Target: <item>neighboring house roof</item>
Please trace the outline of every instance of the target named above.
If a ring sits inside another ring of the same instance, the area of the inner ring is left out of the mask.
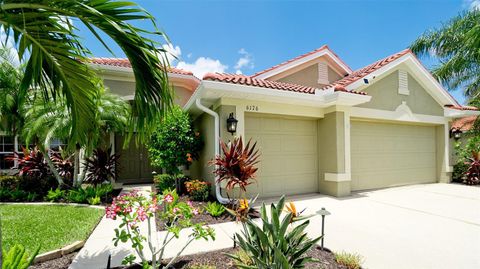
[[[462,106],[458,105],[460,106],[449,105],[445,105],[445,107],[452,109],[459,110],[470,110],[475,111],[480,110],[476,107],[472,106]]]
[[[91,63],[100,65],[111,66],[116,67],[131,68],[131,65],[128,59],[129,58],[106,58],[100,57],[102,58],[90,58]],[[176,74],[185,75],[189,75],[193,76],[193,72],[185,70],[172,67],[169,67],[168,70],[169,73]]]
[[[256,73],[251,76],[252,77],[257,77],[280,68],[289,64],[292,64],[303,59],[307,57],[323,51],[329,52],[333,57],[330,57],[335,61],[339,62],[342,67],[345,71],[347,73],[351,73],[352,69],[336,54],[326,45],[325,44],[324,46],[309,52],[296,57],[271,67]]]
[[[468,117],[460,118],[454,121],[452,124],[451,130],[459,130],[463,132],[469,131],[473,126],[478,116],[470,116]]]
[[[357,70],[345,77],[328,85],[323,87],[323,89],[334,87],[338,85],[345,87],[351,84],[356,81],[361,79],[367,76],[382,67],[390,63],[411,52],[409,49],[404,50],[384,58],[364,67]]]
[[[236,84],[266,88],[273,89],[288,91],[310,94],[315,94],[316,88],[312,87],[295,84],[268,80],[258,79],[250,76],[234,74],[207,73],[203,78],[203,80],[215,81]],[[348,91],[340,89],[335,89],[335,91],[343,91],[357,94],[366,95],[366,93],[360,92]]]

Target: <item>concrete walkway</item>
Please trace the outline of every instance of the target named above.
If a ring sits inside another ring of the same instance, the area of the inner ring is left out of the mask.
[[[480,204],[480,188],[453,184],[428,184],[394,188],[360,193],[344,198],[336,198],[317,194],[304,196],[289,197],[288,201],[295,201],[298,209],[306,208],[305,214],[312,214],[322,207],[326,207],[332,214],[326,218],[326,231],[325,246],[334,251],[343,251],[360,254],[365,258],[364,268],[480,268]],[[118,266],[123,258],[131,253],[128,244],[114,248],[111,240],[113,236],[114,221],[103,219],[72,264],[70,269],[90,269],[105,268],[108,254],[112,253],[112,266]],[[233,247],[232,235],[241,229],[241,225],[230,222],[210,226],[217,232],[215,242],[201,240],[195,241],[184,251],[184,255]],[[173,257],[186,241],[190,230],[184,230],[178,240],[170,244],[165,257]],[[318,215],[311,219],[308,234],[313,237],[320,235],[321,219]],[[165,232],[161,232],[157,235],[162,239]]]

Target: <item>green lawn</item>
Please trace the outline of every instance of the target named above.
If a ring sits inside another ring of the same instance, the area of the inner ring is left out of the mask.
[[[3,247],[8,249],[15,244],[23,244],[30,253],[40,246],[40,253],[42,253],[59,248],[78,240],[85,240],[104,213],[104,209],[57,205],[0,205],[0,211],[2,230]]]

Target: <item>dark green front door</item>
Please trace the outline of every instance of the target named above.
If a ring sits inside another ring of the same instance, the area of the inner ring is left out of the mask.
[[[153,179],[152,176],[152,168],[148,156],[148,152],[144,145],[140,143],[135,143],[135,136],[131,139],[128,146],[124,148],[124,136],[119,135],[115,135],[115,145],[116,153],[120,155],[119,161],[119,165],[117,168],[117,182],[126,184],[133,183],[151,183]]]

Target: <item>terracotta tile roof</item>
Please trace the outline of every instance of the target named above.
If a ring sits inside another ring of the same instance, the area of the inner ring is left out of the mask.
[[[315,94],[316,88],[312,87],[289,83],[274,81],[259,79],[250,76],[233,74],[207,73],[203,78],[203,80],[216,81],[228,83],[267,88],[287,91],[303,93],[310,94]],[[335,91],[343,91],[356,94],[365,95],[367,94],[363,92],[347,91],[344,89],[335,89]]]
[[[252,78],[273,70],[287,64],[303,58],[323,50],[328,50],[338,58],[346,67],[350,69],[350,67],[333,52],[327,45],[323,45],[323,46],[319,48],[309,52],[296,57],[276,65],[256,73],[251,76]]]
[[[472,106],[463,106],[449,105],[445,105],[445,107],[452,109],[461,110],[465,110],[478,111],[479,109],[479,108]]]
[[[131,64],[127,58],[91,58],[90,61],[94,64],[110,66],[118,67],[131,68]],[[170,73],[184,75],[192,75],[193,77],[193,73],[189,71],[172,67],[169,67],[168,72]]]
[[[469,131],[473,126],[476,120],[477,120],[477,116],[471,116],[463,118],[462,118],[455,120],[452,124],[451,130],[459,130],[463,132]]]
[[[343,78],[328,85],[322,88],[325,89],[337,86],[341,86],[345,87],[351,84],[356,81],[361,79],[375,71],[388,64],[409,53],[411,53],[410,49],[406,49],[395,54],[389,56],[373,63],[369,65],[355,71],[351,74]]]

